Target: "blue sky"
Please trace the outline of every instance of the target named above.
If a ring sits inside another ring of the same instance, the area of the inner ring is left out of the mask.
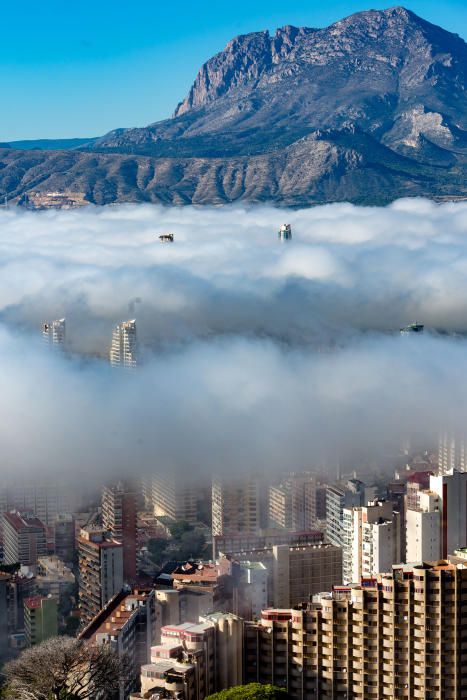
[[[0,111],[0,141],[30,138],[54,138],[100,135],[115,127],[141,126],[168,116],[187,92],[201,64],[225,45],[229,39],[238,34],[290,24],[321,27],[361,9],[389,7],[391,3],[348,0],[236,0],[232,2],[205,0],[169,2],[142,0],[80,0],[77,4],[54,0],[23,0],[22,3],[2,3],[2,34],[0,44],[0,79],[3,107]],[[403,5],[425,18],[467,38],[467,3],[463,0],[408,0]]]

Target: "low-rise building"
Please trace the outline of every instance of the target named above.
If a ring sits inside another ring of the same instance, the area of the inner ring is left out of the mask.
[[[39,557],[36,569],[36,582],[37,588],[40,594],[46,596],[50,595],[59,600],[69,596],[76,582],[75,576],[70,568],[65,565],[63,561],[56,556],[51,556],[47,557]]]
[[[217,691],[241,684],[243,676],[243,621],[235,615],[219,613],[203,617],[198,623],[189,622],[178,625],[164,626],[161,631],[161,643],[151,648],[151,663],[143,665],[141,672],[141,691],[131,695],[131,699],[156,697],[165,698],[176,698],[180,700],[200,700]]]
[[[240,615],[243,619],[249,620],[259,618],[262,610],[268,606],[268,584],[269,574],[267,566],[262,562],[241,561],[240,564],[241,573],[240,586],[238,590],[238,599],[234,608],[235,612]]]
[[[213,592],[208,590],[190,587],[185,587],[157,589],[155,592],[156,600],[156,613],[158,622],[156,642],[160,642],[160,629],[165,626],[176,625],[193,620],[198,620],[201,616],[205,615],[213,610]]]
[[[57,635],[58,633],[58,619],[57,600],[50,596],[48,597],[37,596],[28,598],[24,602],[24,622],[27,646],[31,647]]]
[[[153,590],[140,590],[136,589],[130,593],[124,591],[117,594],[99,613],[80,634],[79,638],[101,645],[109,645],[114,649],[120,658],[125,659],[128,671],[125,678],[121,683],[119,694],[119,700],[126,700],[131,692],[139,689],[141,667],[149,661],[151,645],[155,642],[156,628],[155,594]]]

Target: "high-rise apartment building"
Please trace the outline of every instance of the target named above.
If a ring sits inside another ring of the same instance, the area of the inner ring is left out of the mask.
[[[222,536],[241,533],[245,535],[256,535],[260,528],[260,487],[258,479],[246,475],[237,479],[214,478],[212,484],[212,530],[213,536]]]
[[[112,597],[121,591],[124,583],[123,574],[123,544],[110,539],[102,528],[89,526],[81,529],[78,541],[79,565],[79,602],[81,618],[81,623],[83,627],[89,624]]]
[[[467,546],[467,472],[461,472],[454,470],[452,474],[434,476],[430,476],[430,491],[434,492],[439,498],[441,517],[440,529],[441,541],[441,557],[446,558],[453,551]]]
[[[419,508],[420,504],[419,502],[420,494],[422,491],[430,489],[430,478],[435,473],[432,471],[421,471],[411,474],[408,478],[406,484],[406,508],[415,510]]]
[[[352,508],[345,508],[343,514],[343,578],[345,583],[359,582],[362,576],[371,576],[375,574],[390,570],[393,564],[400,562],[400,517],[398,513],[393,512],[393,504],[389,501],[375,501],[367,506]]]
[[[173,474],[155,474],[151,479],[151,490],[150,499],[155,517],[167,517],[175,521],[185,521],[191,524],[198,523],[198,497],[199,491],[195,484],[186,478],[181,479],[177,476]]]
[[[102,515],[103,527],[109,534],[111,539],[121,543],[123,547],[123,572],[124,582],[131,583],[136,580],[137,518],[136,496],[133,490],[128,486],[120,482],[118,484],[104,487],[102,498]]]
[[[12,578],[9,574],[0,571],[0,663],[2,663],[4,655],[5,655],[8,649],[8,636],[10,629],[9,623],[11,602],[10,585]]]
[[[271,609],[264,611],[260,623],[245,623],[244,650],[245,682],[272,683],[286,689],[293,700],[347,700],[372,700],[415,699],[460,700],[466,697],[467,681],[467,666],[465,662],[467,643],[467,570],[441,561],[437,564],[399,567],[392,572],[363,580],[361,585],[336,588],[333,593],[323,594],[301,609]]]
[[[63,562],[70,563],[74,561],[74,559],[76,548],[76,542],[75,521],[72,515],[68,513],[63,513],[58,515],[53,524],[54,538],[54,552]]]
[[[52,597],[46,597],[37,596],[28,598],[24,602],[24,622],[27,646],[30,647],[39,644],[49,638],[57,636],[58,632],[58,617],[57,600]]]
[[[38,557],[47,555],[47,548],[46,529],[43,523],[39,519],[28,514],[22,514],[16,511],[3,514],[3,524],[4,558],[4,564],[36,565]]]
[[[57,347],[58,346],[64,346],[66,341],[66,324],[65,317],[61,319],[52,321],[51,323],[44,323],[42,327],[42,331],[44,342],[49,345]]]
[[[24,630],[24,601],[28,598],[38,595],[38,591],[36,577],[29,574],[19,572],[12,574],[7,582],[8,596],[8,628],[10,633],[16,633]]]
[[[262,552],[267,551],[272,552],[272,546],[285,544],[295,547],[322,544],[324,540],[324,533],[318,530],[311,530],[307,532],[301,531],[297,532],[279,531],[275,529],[262,532],[259,534],[248,534],[236,533],[228,535],[219,535],[213,537],[213,549],[215,559],[220,553],[230,555],[234,558],[239,559],[247,559],[255,560]]]
[[[438,459],[439,475],[445,475],[450,474],[455,469],[462,472],[467,472],[467,442],[465,436],[456,435],[452,432],[448,431],[441,434],[439,438],[438,449]]]
[[[413,563],[438,560],[441,555],[441,506],[438,494],[427,490],[420,490],[416,499],[416,506],[406,510],[406,561]]]
[[[5,490],[5,496],[8,510],[16,510],[20,512],[31,513],[49,527],[53,525],[57,517],[62,513],[72,512],[76,504],[73,494],[73,488],[69,485],[56,480],[36,480],[28,479],[25,483],[8,485]]]
[[[305,531],[314,527],[316,519],[316,480],[312,474],[293,474],[287,475],[279,485],[269,486],[269,526],[287,529],[293,531]]]
[[[286,607],[292,607],[310,599],[315,594],[324,590],[331,590],[333,586],[340,585],[342,581],[342,549],[331,544],[291,547],[287,545],[272,546],[272,558],[262,558],[270,572],[270,597],[272,605],[279,608]]]
[[[400,480],[396,480],[386,484],[386,499],[392,503],[393,511],[399,514],[400,538],[400,561],[407,562],[406,555],[406,520],[405,522],[407,491],[407,482]]]
[[[375,489],[372,487],[368,487],[362,482],[356,479],[349,479],[345,484],[334,486],[328,486],[326,492],[326,536],[328,541],[337,546],[343,546],[344,542],[343,519],[344,508],[365,506],[370,500],[374,500],[375,496]]]
[[[138,347],[136,329],[136,320],[130,320],[121,323],[114,327],[112,334],[112,340],[110,352],[110,362],[112,366],[118,366],[128,368],[136,368],[138,361]]]

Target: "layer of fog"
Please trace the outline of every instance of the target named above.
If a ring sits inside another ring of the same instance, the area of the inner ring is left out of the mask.
[[[87,475],[175,468],[191,474],[209,470],[322,468],[349,454],[369,454],[375,460],[395,451],[403,439],[411,435],[430,446],[436,442],[439,430],[447,426],[462,430],[467,418],[467,342],[460,335],[439,335],[467,329],[467,203],[438,205],[424,200],[404,200],[384,209],[336,205],[292,212],[269,207],[165,208],[141,205],[36,213],[11,209],[0,213],[0,359],[3,378],[1,428],[3,475],[46,470]],[[135,373],[112,371],[104,359],[113,323],[135,315],[145,360]],[[51,353],[40,340],[40,322],[66,316],[71,354]],[[418,318],[438,333],[402,338],[397,328]],[[281,244],[276,236],[280,223],[291,222],[294,240]],[[174,232],[174,244],[160,244],[159,233]]]

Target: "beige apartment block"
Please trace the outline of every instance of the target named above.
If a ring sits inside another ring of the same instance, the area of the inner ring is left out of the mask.
[[[280,484],[270,486],[269,490],[268,511],[270,527],[282,528],[291,531],[305,531],[314,527],[316,519],[316,478],[310,473],[291,473],[284,478]]]
[[[150,478],[150,501],[155,517],[166,517],[176,521],[186,521],[192,524],[198,523],[198,504],[199,490],[194,483],[186,479],[182,479],[172,474],[156,474]]]
[[[213,479],[212,486],[212,532],[214,536],[243,534],[244,535],[257,535],[260,527],[260,487],[258,479],[250,476],[246,476],[237,480],[229,480],[218,478]]]
[[[264,562],[270,568],[271,582],[271,599],[274,607],[291,607],[311,599],[311,596],[320,592],[330,590],[333,586],[342,584],[342,549],[330,544],[290,547],[286,545],[272,546],[272,560]]]
[[[260,623],[246,623],[244,632],[245,682],[273,683],[286,689],[293,700],[388,700],[396,698],[410,700],[460,700],[467,697],[467,569],[442,560],[432,564],[397,567],[390,573],[363,580],[361,585],[338,587],[331,593],[315,597],[313,602],[296,609],[271,609],[264,611]]]

